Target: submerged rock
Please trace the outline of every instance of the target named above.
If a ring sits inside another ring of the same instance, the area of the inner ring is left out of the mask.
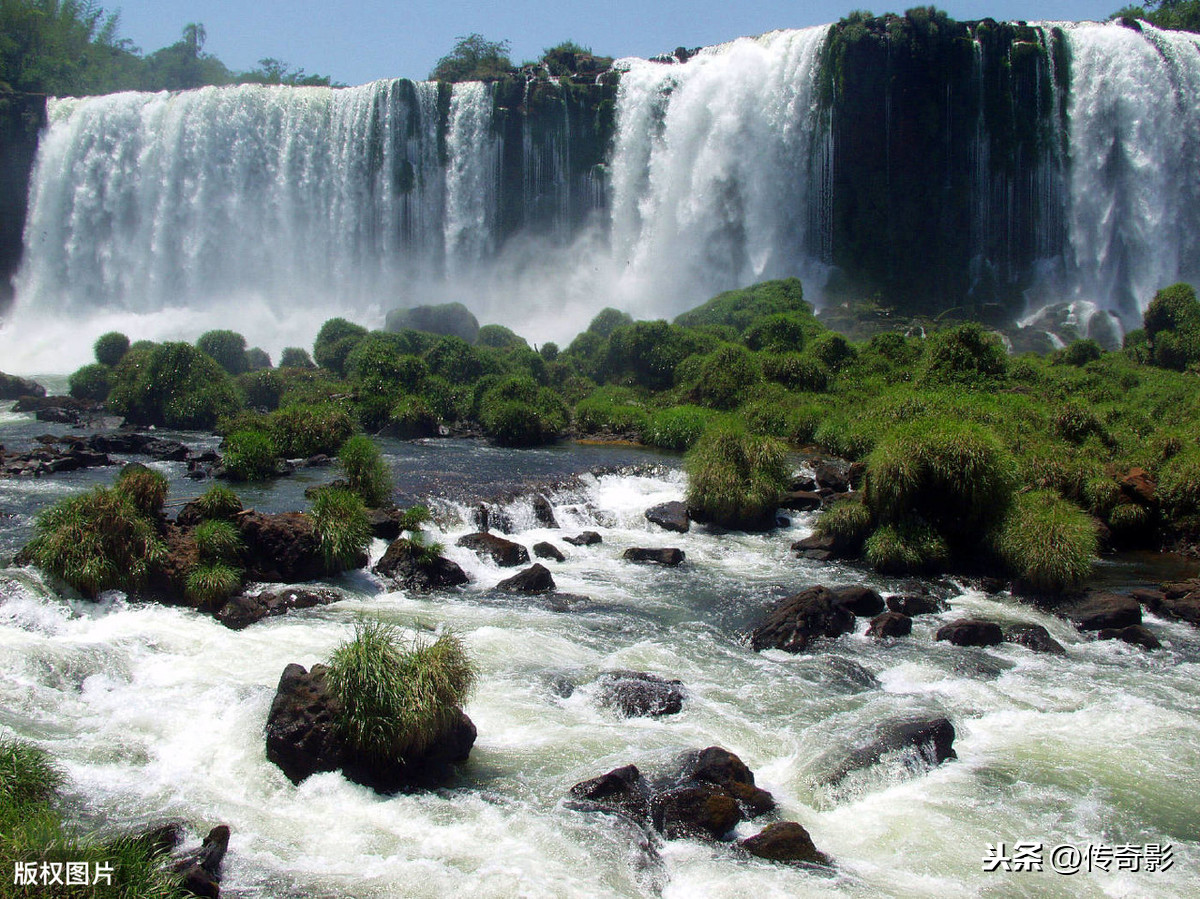
[[[936,766],[947,760],[958,758],[952,746],[956,736],[954,728],[948,718],[939,718],[892,722],[878,727],[872,739],[852,750],[835,766],[826,781],[836,785],[853,772],[878,764],[885,756],[894,753],[913,752],[916,760],[929,765]]]
[[[1030,623],[1011,625],[1004,632],[1004,641],[1021,645],[1035,652],[1062,655],[1066,653],[1065,648],[1051,636],[1044,626]]]
[[[1147,650],[1155,650],[1161,648],[1161,644],[1157,637],[1144,626],[1139,624],[1118,629],[1114,628],[1100,630],[1096,637],[1101,640],[1117,639],[1129,644],[1139,646]]]
[[[1141,623],[1141,608],[1137,600],[1130,596],[1090,590],[1081,601],[1060,610],[1067,618],[1073,621],[1081,631],[1096,631],[1108,629],[1120,629]]]
[[[685,503],[680,501],[673,501],[657,505],[645,511],[644,515],[647,520],[669,531],[680,533],[686,533],[690,528],[690,517]]]
[[[540,493],[534,495],[532,501],[532,507],[535,520],[544,527],[550,529],[558,529],[559,527],[552,505],[546,497]]]
[[[459,537],[456,545],[470,549],[482,557],[488,555],[499,567],[514,567],[529,562],[529,554],[524,546],[487,532],[477,532]]]
[[[498,583],[496,589],[504,592],[537,594],[548,593],[557,589],[550,571],[539,563],[535,564],[513,576]]]
[[[652,793],[650,785],[635,765],[627,765],[595,778],[578,783],[571,788],[570,794],[584,810],[599,810],[613,812],[624,815],[641,824],[648,824],[650,820],[650,804]]]
[[[305,609],[338,601],[342,598],[339,592],[329,589],[288,588],[280,591],[268,591],[252,596],[241,595],[230,598],[216,613],[217,620],[231,629],[240,630],[267,617],[282,615],[294,609]]]
[[[769,825],[758,834],[739,841],[739,846],[754,856],[774,861],[830,865],[831,859],[816,848],[807,830],[797,822],[778,822]]]
[[[912,632],[912,620],[909,616],[896,612],[889,611],[881,614],[872,619],[866,635],[879,639],[907,636]]]
[[[563,537],[564,541],[575,546],[590,546],[602,543],[602,536],[594,531],[585,531],[574,537]]]
[[[998,623],[974,619],[960,619],[939,628],[936,634],[935,641],[947,641],[957,646],[994,646],[1003,642],[1003,631]]]
[[[381,792],[391,792],[430,785],[445,776],[451,764],[465,761],[475,741],[477,729],[464,712],[422,753],[405,759],[369,757],[358,752],[343,740],[336,727],[337,703],[329,687],[326,666],[314,665],[310,672],[297,664],[289,664],[283,672],[268,715],[265,731],[267,756],[296,785],[314,773],[339,770],[351,780]]]
[[[598,680],[597,700],[601,706],[613,709],[625,717],[657,717],[680,713],[685,696],[681,680],[668,680],[653,674],[628,670],[617,670],[601,674]]]
[[[533,549],[534,555],[539,558],[551,559],[558,562],[565,562],[566,556],[559,549],[552,544],[546,541],[535,543]]]
[[[679,566],[685,559],[685,554],[683,550],[676,548],[650,548],[634,547],[626,550],[622,556],[625,560],[641,564],[657,564],[669,567]]]

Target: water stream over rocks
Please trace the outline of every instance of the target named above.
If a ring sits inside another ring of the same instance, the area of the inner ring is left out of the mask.
[[[271,618],[238,632],[192,610],[132,603],[114,593],[95,603],[59,598],[32,569],[0,569],[0,728],[37,741],[62,762],[73,813],[98,826],[123,827],[174,816],[193,822],[196,839],[218,822],[233,828],[222,887],[228,895],[251,897],[519,896],[1194,896],[1200,827],[1192,784],[1200,761],[1200,633],[1187,624],[1145,618],[1164,646],[1155,652],[1079,634],[1071,624],[1011,598],[944,580],[924,584],[948,609],[914,618],[912,636],[881,642],[864,636],[866,624],[803,655],[751,650],[745,637],[776,600],[811,584],[870,584],[886,594],[912,591],[915,584],[879,578],[848,566],[798,560],[788,547],[813,529],[814,513],[795,514],[788,528],[769,534],[664,531],[644,519],[645,509],[684,495],[678,459],[633,448],[572,446],[520,452],[451,440],[384,444],[403,504],[425,498],[435,507],[436,537],[472,578],[464,589],[426,595],[389,592],[364,570],[332,580],[342,601]],[[324,661],[361,614],[377,615],[415,634],[447,628],[461,636],[480,669],[479,686],[466,707],[480,734],[468,762],[442,790],[383,797],[334,773],[315,775],[296,787],[264,756],[263,725],[282,669]],[[738,827],[748,837],[769,820],[798,820],[835,863],[833,869],[802,868],[751,858],[730,844],[653,838],[609,815],[580,812],[568,801],[571,785],[631,762],[649,776],[667,769],[681,751],[717,745],[739,754],[779,805],[777,815]],[[454,542],[474,527],[472,496],[515,495],[503,507],[519,544],[552,543],[566,560],[546,560],[560,591],[587,597],[568,606],[492,590],[511,573]],[[956,759],[931,769],[899,756],[828,783],[842,762],[887,722],[939,715],[954,723]],[[0,479],[0,558],[26,541],[33,512],[72,491],[111,480],[114,469],[93,469],[42,479]],[[679,715],[625,719],[599,703],[603,672],[624,668],[682,681],[685,697]],[[1172,844],[1174,865],[1164,872],[1114,870],[1065,876],[1050,871],[1049,848],[1059,846]],[[938,627],[968,616],[1044,625],[1067,654],[1047,656],[1010,643],[983,650],[933,642]],[[241,494],[260,510],[304,508],[303,488],[333,476],[330,469],[312,469]],[[982,860],[996,841],[1045,843],[1044,872],[986,872]],[[0,412],[0,442],[14,450],[52,427],[27,416]],[[633,546],[682,548],[687,561],[675,568],[633,565],[620,557]],[[203,487],[183,478],[184,463],[157,462],[172,479],[172,500],[195,496]],[[539,525],[526,484],[542,485],[560,529]],[[1103,574],[1112,584],[1141,576],[1118,563],[1105,563]],[[598,532],[602,543],[577,547],[563,540],[586,529]]]

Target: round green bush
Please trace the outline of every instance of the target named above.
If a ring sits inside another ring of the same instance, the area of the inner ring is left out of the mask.
[[[257,430],[241,430],[230,435],[224,440],[223,451],[223,462],[228,478],[237,481],[255,481],[267,479],[275,474],[278,455],[275,445],[270,434]]]
[[[241,585],[241,573],[230,565],[217,561],[199,563],[188,575],[185,584],[185,596],[196,608],[214,610],[237,591]]]
[[[451,635],[443,635],[431,645],[405,648],[395,627],[369,619],[356,622],[354,638],[336,649],[330,660],[328,681],[338,707],[336,724],[343,737],[361,754],[378,759],[399,760],[420,756],[454,724],[475,680],[474,670],[459,640]]]
[[[227,372],[232,375],[237,375],[247,370],[246,343],[244,335],[228,330],[214,330],[202,334],[196,341],[197,348],[212,358]]]
[[[106,404],[112,413],[124,415],[131,423],[183,429],[212,429],[220,418],[234,415],[242,406],[231,378],[211,357],[187,343],[165,343],[131,348],[114,370],[111,389]]]
[[[786,447],[776,438],[754,435],[726,426],[705,432],[685,457],[685,470],[688,476],[687,505],[697,519],[732,528],[755,530],[774,527],[779,498],[786,486],[789,473],[786,461]]]
[[[680,405],[652,413],[641,437],[643,443],[652,446],[679,451],[688,450],[696,443],[711,423],[720,417],[718,413],[706,408],[690,405]]]
[[[853,346],[840,334],[828,332],[814,339],[806,349],[806,355],[818,361],[832,371],[837,371],[855,358],[856,352]]]
[[[871,509],[882,522],[893,522],[912,515],[918,516],[955,543],[976,541],[1003,514],[1012,496],[1015,472],[1011,457],[992,433],[976,425],[947,418],[921,419],[894,429],[884,437],[867,459],[866,497]]]
[[[1192,445],[1188,445],[1165,462],[1158,474],[1158,492],[1159,500],[1165,510],[1172,516],[1192,515],[1200,512],[1200,449]]]
[[[497,443],[504,446],[535,446],[554,441],[565,430],[568,423],[568,412],[561,398],[550,388],[540,387],[531,378],[515,377],[503,380],[487,391],[482,400],[480,419],[485,434]]]
[[[933,573],[942,570],[950,559],[950,552],[945,540],[928,524],[905,519],[898,523],[881,525],[865,542],[864,553],[869,563],[880,573],[894,575]]]
[[[733,410],[744,401],[748,392],[762,377],[759,367],[748,351],[742,347],[734,345],[726,345],[707,357],[701,366],[699,380],[694,391],[697,400],[703,405],[722,410]]]
[[[265,412],[271,412],[278,408],[284,389],[285,382],[276,370],[263,369],[248,372],[240,376],[237,382],[246,397],[246,402],[249,407]]]
[[[311,515],[328,572],[332,574],[356,567],[365,555],[372,534],[365,506],[357,494],[343,488],[325,488],[318,492],[313,502]]]
[[[870,509],[862,502],[856,499],[845,499],[839,501],[818,516],[814,530],[817,535],[832,538],[838,551],[849,554],[857,553],[871,532],[873,521]]]
[[[1095,435],[1103,441],[1108,437],[1106,429],[1092,410],[1078,403],[1073,402],[1062,405],[1055,411],[1051,419],[1051,427],[1054,434],[1071,443],[1081,444],[1089,437]]]
[[[1034,591],[1055,593],[1078,585],[1090,574],[1099,543],[1093,520],[1078,507],[1049,490],[1037,490],[1017,496],[1003,520],[995,540],[997,552],[1015,577]]]
[[[1103,349],[1098,342],[1093,339],[1081,339],[1073,342],[1061,351],[1059,359],[1063,364],[1079,367],[1083,366],[1090,362],[1098,360],[1103,356]]]
[[[367,436],[360,435],[349,438],[338,452],[338,462],[349,484],[349,489],[358,494],[368,507],[377,508],[382,506],[390,499],[393,486],[392,473],[374,440]]]
[[[540,347],[538,351],[545,362],[553,362],[557,360],[560,353],[560,349],[557,343],[551,341],[547,341]]]
[[[285,458],[307,458],[318,454],[335,455],[342,445],[356,430],[354,420],[348,412],[335,404],[326,402],[307,405],[289,405],[282,408],[272,416],[271,433],[280,454]]]
[[[510,329],[504,326],[495,324],[488,324],[479,328],[475,342],[477,346],[501,349],[524,347],[529,346],[525,340]]]
[[[306,349],[298,347],[286,347],[282,352],[280,359],[280,368],[314,369],[316,366]]]
[[[318,365],[341,375],[345,374],[344,366],[347,357],[360,340],[366,337],[368,329],[350,322],[343,318],[335,318],[326,321],[319,331],[314,343],[313,357]]]
[[[1124,503],[1115,506],[1108,512],[1107,519],[1108,524],[1114,534],[1123,541],[1130,541],[1139,540],[1151,536],[1150,532],[1153,525],[1153,520],[1149,510],[1142,506],[1134,503]]]
[[[169,482],[165,475],[140,463],[130,463],[123,467],[116,479],[115,489],[128,497],[142,514],[149,516],[156,516],[160,514],[169,491]]]
[[[204,519],[215,520],[230,520],[244,509],[240,499],[234,491],[222,485],[214,485],[194,501],[199,513]]]
[[[998,336],[990,333],[977,323],[969,323],[935,333],[928,340],[923,380],[935,384],[956,384],[980,388],[991,386],[1006,375],[1008,359],[1005,349]]]
[[[128,494],[120,490],[97,487],[87,493],[61,501],[40,514],[34,522],[35,535],[27,548],[28,555],[36,565],[60,578],[91,599],[107,589],[131,590],[142,584],[154,566],[165,558],[165,550],[153,525],[138,508]]]
[[[107,365],[99,363],[94,363],[82,367],[69,376],[69,392],[71,396],[77,399],[101,402],[105,401],[111,389],[112,369]]]
[[[390,436],[400,439],[411,440],[437,436],[439,432],[439,418],[430,408],[422,396],[405,396],[391,406],[385,433]]]
[[[258,371],[267,370],[272,368],[272,361],[268,353],[263,349],[259,347],[252,347],[246,350],[244,359],[246,370],[251,372]]]
[[[1200,303],[1191,284],[1177,283],[1158,291],[1147,307],[1143,315],[1144,332],[1152,345],[1160,333],[1168,331],[1182,332],[1200,329]]]
[[[98,363],[110,367],[115,367],[130,349],[130,340],[125,334],[118,332],[109,332],[102,335],[96,341],[93,348],[95,357]]]
[[[742,339],[748,348],[755,351],[766,351],[772,353],[781,353],[800,352],[804,347],[807,333],[811,325],[811,318],[792,313],[776,313],[755,320],[742,334]]]
[[[196,527],[193,534],[201,561],[233,563],[239,558],[244,548],[244,544],[237,528],[228,520],[210,519],[202,522]]]
[[[829,368],[817,359],[797,353],[767,354],[762,361],[762,369],[764,377],[792,389],[811,392],[822,392],[827,389],[829,382]]]

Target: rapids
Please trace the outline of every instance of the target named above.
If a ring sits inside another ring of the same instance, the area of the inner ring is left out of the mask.
[[[363,571],[336,579],[344,600],[230,632],[208,616],[108,595],[98,604],[59,598],[32,569],[0,570],[0,728],[38,742],[62,761],[72,813],[110,830],[177,815],[203,829],[224,822],[234,831],[222,886],[228,895],[249,897],[638,896],[693,897],[1193,896],[1200,853],[1200,818],[1192,786],[1200,758],[1200,635],[1187,625],[1147,620],[1165,646],[1158,652],[1082,637],[1064,621],[961,583],[929,582],[951,609],[914,620],[913,636],[887,644],[847,635],[805,656],[751,652],[742,637],[774,600],[810,583],[871,583],[888,592],[907,586],[848,567],[796,560],[788,545],[811,531],[812,515],[797,515],[788,529],[768,535],[663,532],[643,519],[646,507],[683,496],[684,482],[675,457],[632,449],[568,446],[522,452],[483,447],[467,440],[384,444],[406,502],[425,497],[435,506],[438,537],[473,579],[463,590],[429,597],[384,591]],[[462,637],[480,669],[479,687],[466,706],[480,737],[458,779],[434,792],[384,798],[329,773],[294,787],[264,756],[263,725],[280,673],[289,661],[309,665],[324,660],[362,614],[379,615],[417,636],[448,627]],[[800,821],[837,864],[830,874],[741,857],[728,845],[650,841],[608,817],[571,810],[564,801],[570,785],[629,762],[653,773],[681,750],[719,744],[739,754],[779,802],[781,818]],[[469,525],[470,496],[494,484],[503,491],[532,482],[545,485],[562,530],[538,526],[526,491],[506,503],[518,542],[552,541],[567,553],[567,562],[551,565],[559,590],[589,597],[567,613],[488,589],[509,573],[453,544]],[[957,759],[929,772],[879,766],[831,790],[820,782],[837,750],[863,740],[877,722],[917,713],[948,715],[957,730]],[[984,872],[988,843],[1027,841],[1056,845],[1173,843],[1175,865],[1168,871],[1079,874]],[[682,714],[658,720],[619,718],[595,705],[592,682],[599,672],[621,666],[682,679],[688,694]],[[1011,643],[983,651],[933,643],[937,625],[969,613],[1044,624],[1067,649],[1067,657],[1039,656]],[[31,514],[52,498],[111,477],[111,472],[76,472],[45,481],[0,481],[0,555],[27,539]],[[618,556],[631,545],[681,546],[688,561],[674,571],[626,564]],[[264,509],[301,507],[305,480],[293,477],[259,489],[248,501]],[[25,415],[0,416],[0,441],[17,447],[47,428]],[[171,477],[173,499],[199,493],[177,463],[155,463]],[[561,539],[586,528],[602,533],[602,545],[576,549]],[[1119,565],[1105,563],[1110,582],[1132,576]]]

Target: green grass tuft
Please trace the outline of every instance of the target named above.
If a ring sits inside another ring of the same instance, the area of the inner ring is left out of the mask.
[[[169,490],[169,483],[166,475],[138,463],[132,463],[125,466],[118,475],[115,485],[115,490],[127,496],[141,513],[148,516],[156,516],[161,513]]]
[[[913,574],[922,574],[941,570],[949,560],[950,552],[945,540],[926,523],[904,520],[898,523],[881,525],[866,541],[864,547],[867,560],[879,573],[896,575]]]
[[[370,437],[360,435],[348,438],[338,453],[338,460],[352,491],[358,494],[368,507],[376,508],[382,506],[390,499],[393,486],[392,474],[377,445]]]
[[[225,440],[223,448],[223,461],[227,475],[235,481],[257,481],[267,479],[275,474],[277,460],[279,455],[271,435],[264,431],[246,429],[230,434]]]
[[[339,488],[327,488],[319,491],[312,505],[312,516],[327,568],[332,573],[349,569],[355,566],[370,544],[371,531],[365,507],[361,498],[351,491]]]
[[[336,649],[329,664],[329,684],[339,703],[338,727],[349,743],[366,756],[384,759],[408,759],[421,754],[452,725],[473,685],[476,674],[459,639],[446,634],[430,645],[403,646],[397,628],[376,620],[364,619],[356,624],[354,638]]]
[[[229,488],[222,485],[214,485],[194,501],[200,515],[204,518],[210,520],[229,520],[243,510],[242,502],[235,492]]]
[[[185,593],[190,602],[198,608],[213,609],[231,596],[241,587],[242,577],[240,570],[220,561],[199,563],[187,576],[185,587]]]
[[[1058,592],[1079,584],[1090,574],[1098,545],[1094,521],[1079,508],[1051,491],[1037,490],[1018,496],[1003,521],[995,538],[996,548],[1001,558],[1016,577],[1035,590],[1046,592]]]
[[[210,519],[202,522],[195,528],[194,537],[201,560],[228,563],[237,560],[244,548],[244,544],[237,528],[230,521]]]
[[[685,458],[685,469],[688,475],[687,504],[702,519],[727,527],[756,529],[773,525],[775,511],[789,473],[786,463],[786,446],[776,438],[748,434],[740,429],[729,427],[706,432]]]

